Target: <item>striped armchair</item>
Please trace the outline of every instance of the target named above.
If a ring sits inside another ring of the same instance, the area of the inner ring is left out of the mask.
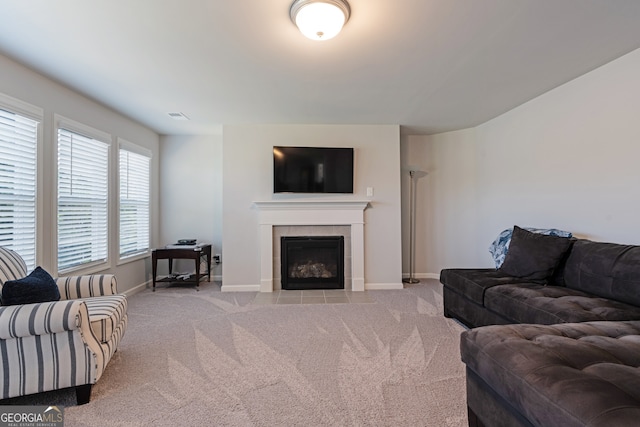
[[[127,326],[127,301],[125,295],[118,293],[115,275],[106,274],[60,278],[56,280],[61,296],[60,301],[0,307],[0,399],[71,387],[75,387],[78,405],[84,404],[90,401],[91,388],[101,376],[109,361],[115,352]],[[27,275],[25,263],[18,254],[8,249],[0,247],[0,287],[7,281],[21,278]]]

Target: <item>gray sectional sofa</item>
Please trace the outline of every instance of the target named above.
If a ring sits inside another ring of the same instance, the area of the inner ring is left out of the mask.
[[[640,426],[640,246],[624,245],[537,235],[515,227],[508,255],[500,269],[446,269],[441,272],[445,316],[457,318],[471,328],[461,335],[461,356],[467,370],[467,398],[470,426]]]

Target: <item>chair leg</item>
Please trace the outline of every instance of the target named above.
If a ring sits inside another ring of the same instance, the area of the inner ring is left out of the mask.
[[[91,391],[92,387],[92,384],[87,384],[83,385],[77,386],[75,388],[76,392],[77,404],[79,405],[83,405],[89,402],[90,400]]]

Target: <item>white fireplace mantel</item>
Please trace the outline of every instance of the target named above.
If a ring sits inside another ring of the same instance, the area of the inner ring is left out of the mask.
[[[364,210],[369,206],[369,201],[365,200],[271,200],[269,201],[255,201],[254,205],[260,212],[259,222],[260,226],[260,260],[261,264],[260,285],[260,292],[273,292],[273,226],[320,225],[349,225],[351,230],[352,291],[364,291]]]

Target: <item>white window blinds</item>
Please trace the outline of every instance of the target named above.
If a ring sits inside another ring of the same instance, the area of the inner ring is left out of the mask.
[[[36,158],[38,134],[38,122],[11,111],[5,110],[0,104],[0,246],[6,247],[19,253],[26,263],[29,271],[35,267],[36,237]]]
[[[121,146],[119,153],[119,248],[120,258],[125,258],[149,252],[150,243],[150,157],[126,149]]]
[[[63,271],[87,264],[106,261],[108,250],[108,205],[108,143],[62,128],[58,128],[58,240],[58,270]]]

